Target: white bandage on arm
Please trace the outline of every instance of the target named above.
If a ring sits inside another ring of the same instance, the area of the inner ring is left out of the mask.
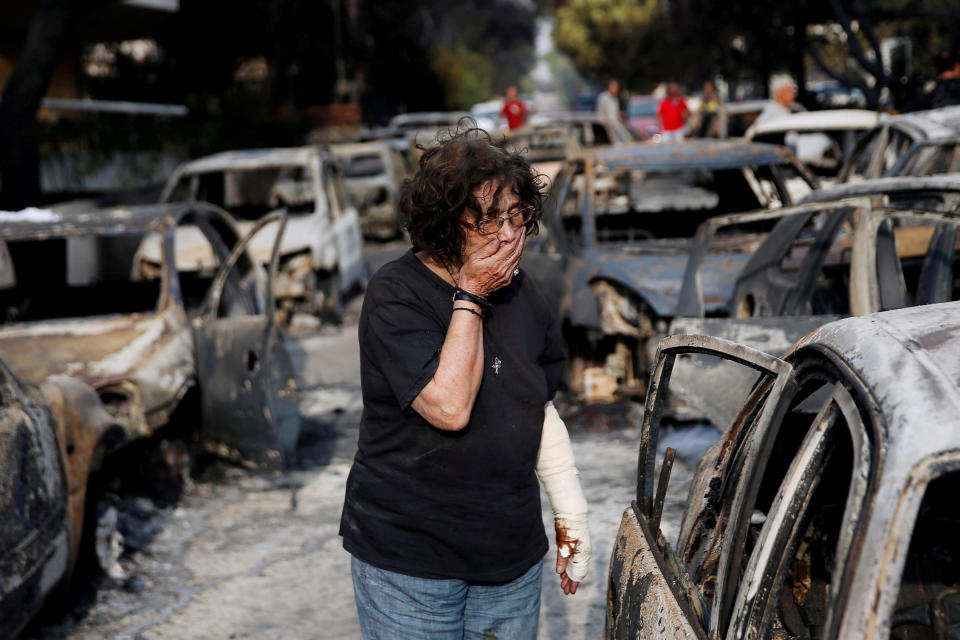
[[[587,504],[581,488],[568,433],[566,427],[552,403],[545,404],[545,416],[536,472],[548,495],[554,515],[558,550],[562,557],[569,558],[566,573],[573,580],[579,582],[586,577],[591,551],[587,520]]]

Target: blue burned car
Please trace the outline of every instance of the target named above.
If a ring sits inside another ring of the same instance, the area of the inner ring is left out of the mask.
[[[817,187],[816,179],[785,147],[734,140],[692,140],[673,143],[642,143],[590,150],[566,162],[551,186],[540,235],[531,239],[523,258],[523,269],[535,278],[563,321],[570,365],[568,382],[571,389],[588,400],[608,400],[619,394],[638,395],[644,393],[650,339],[663,334],[676,311],[691,239],[699,224],[713,217],[754,209],[777,208],[791,203]],[[733,252],[733,257],[711,256],[704,271],[703,284],[708,314],[724,315],[734,282],[751,250],[759,244],[762,235],[744,234],[731,241],[744,251]]]

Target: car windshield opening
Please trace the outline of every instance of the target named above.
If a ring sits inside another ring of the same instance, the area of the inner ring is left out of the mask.
[[[199,174],[196,199],[212,203],[226,209],[239,220],[257,220],[269,211],[283,207],[292,212],[311,211],[315,205],[315,196],[310,170],[302,164],[251,169],[235,169],[227,171],[218,171]]]
[[[14,281],[11,286],[0,289],[0,303],[4,324],[47,320],[154,311],[157,307],[161,286],[160,264],[136,265],[135,256],[143,234],[122,234],[117,235],[96,235],[38,240],[8,241],[7,246],[13,267]]]
[[[348,157],[344,162],[343,175],[344,178],[351,178],[370,177],[380,175],[386,172],[384,162],[379,154],[366,154]]]
[[[598,171],[594,183],[596,237],[599,242],[620,242],[643,238],[689,238],[703,220],[717,215],[760,208],[761,203],[740,168],[729,170],[643,170],[619,169],[615,171]],[[567,226],[574,232],[579,231],[578,218],[571,217]]]

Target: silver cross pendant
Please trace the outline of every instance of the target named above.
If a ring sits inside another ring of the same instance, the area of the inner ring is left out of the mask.
[[[494,373],[498,375],[502,364],[502,362],[499,357],[495,357],[492,366]]]

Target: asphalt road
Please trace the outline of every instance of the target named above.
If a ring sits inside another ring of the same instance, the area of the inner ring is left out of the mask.
[[[73,594],[65,609],[45,611],[24,637],[93,639],[110,638],[283,638],[359,638],[348,560],[337,532],[345,481],[356,444],[356,431],[361,407],[355,306],[340,329],[309,333],[290,340],[288,346],[298,372],[303,429],[296,468],[280,473],[255,472],[214,460],[188,485],[177,503],[164,507],[142,496],[124,495],[120,508],[129,546],[120,562],[127,576],[120,581],[96,576],[80,594]],[[594,555],[590,574],[575,596],[563,596],[553,566],[555,547],[546,555],[540,637],[553,640],[601,637],[605,610],[606,574],[617,526],[635,491],[635,471],[641,407],[631,403],[602,407],[587,407],[561,401],[560,411],[567,421],[589,506]],[[663,525],[668,536],[675,535],[690,473],[682,461],[675,466]],[[544,495],[543,520],[552,539],[552,516]]]

